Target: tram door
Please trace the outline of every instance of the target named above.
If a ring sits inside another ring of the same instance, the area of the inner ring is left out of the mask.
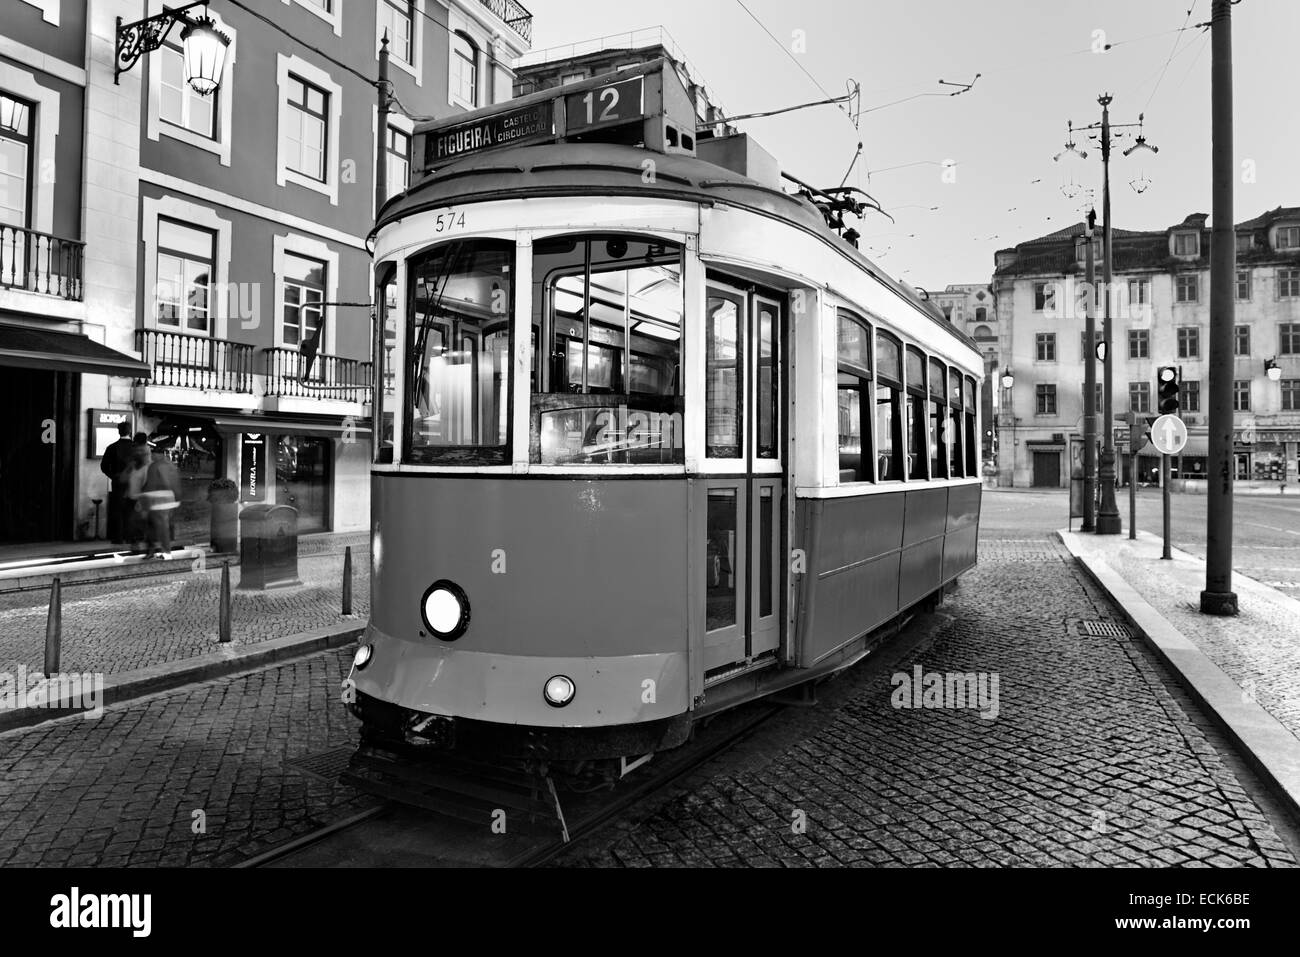
[[[701,507],[703,515],[704,667],[706,681],[720,679],[742,668],[776,656],[781,642],[781,615],[784,489],[782,398],[785,384],[783,307],[775,298],[719,281],[709,281],[706,311],[706,458]]]

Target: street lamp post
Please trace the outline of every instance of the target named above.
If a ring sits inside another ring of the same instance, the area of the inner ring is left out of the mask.
[[[1081,532],[1096,532],[1096,441],[1097,437],[1096,380],[1096,354],[1094,346],[1096,340],[1095,315],[1095,274],[1094,239],[1096,215],[1095,209],[1089,211],[1086,223],[1086,277],[1088,293],[1085,305],[1085,338],[1087,345],[1085,356],[1084,415],[1084,512]]]
[[[207,0],[196,1],[141,20],[123,24],[121,16],[116,19],[114,82],[119,83],[120,74],[131,70],[143,55],[160,48],[177,22],[185,24],[181,38],[187,81],[193,90],[203,96],[208,96],[218,88],[224,68],[225,56],[231,39],[217,28],[206,12]],[[199,6],[205,7],[204,15],[196,19],[185,12]]]

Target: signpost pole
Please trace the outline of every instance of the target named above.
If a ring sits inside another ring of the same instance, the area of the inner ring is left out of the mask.
[[[1138,428],[1140,420],[1138,414],[1130,411],[1128,418],[1130,451],[1128,480],[1129,486],[1129,510],[1130,514],[1129,529],[1129,540],[1136,540],[1137,536],[1136,509],[1136,490],[1138,474],[1138,453],[1140,449]]]
[[[1160,489],[1161,497],[1165,499],[1165,550],[1160,557],[1167,562],[1175,557],[1169,549],[1169,516],[1170,501],[1169,488],[1169,455],[1160,455]]]

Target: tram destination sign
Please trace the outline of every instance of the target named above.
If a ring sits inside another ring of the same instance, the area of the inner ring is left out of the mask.
[[[593,89],[570,94],[565,99],[566,135],[575,135],[589,130],[613,126],[632,121],[645,120],[644,94],[645,90],[645,77],[640,75],[629,79],[612,83]]]
[[[546,100],[523,107],[432,132],[427,137],[425,147],[425,166],[430,167],[497,147],[518,145],[540,139],[552,138],[555,134],[553,100]]]

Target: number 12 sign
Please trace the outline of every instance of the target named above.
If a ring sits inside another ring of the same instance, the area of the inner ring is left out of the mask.
[[[566,135],[573,135],[592,129],[607,127],[643,118],[644,76],[636,77],[583,92],[570,94],[565,98],[566,116]]]

